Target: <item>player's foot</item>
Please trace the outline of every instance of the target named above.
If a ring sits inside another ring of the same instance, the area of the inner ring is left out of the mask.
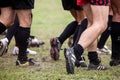
[[[77,61],[76,60],[75,66],[78,67],[87,67],[87,65],[85,61],[85,59],[82,55],[81,58],[81,60]]]
[[[26,61],[22,61],[18,60],[16,62],[16,66],[24,67],[28,66],[32,66],[36,65],[36,66],[40,65],[40,62],[36,61],[32,58],[31,58]]]
[[[19,49],[16,45],[13,50],[13,55],[18,55],[19,53]],[[26,53],[29,54],[33,55],[37,54],[37,52],[29,49],[27,47],[27,49]]]
[[[120,65],[120,59],[111,59],[110,62],[110,66],[115,66]]]
[[[33,55],[37,54],[37,52],[29,49],[27,48],[26,54],[27,53]]]
[[[98,47],[97,50],[98,53],[102,53],[111,54],[111,50],[109,49],[108,48],[106,45],[104,47],[100,49]]]
[[[8,41],[5,37],[5,39],[1,39],[0,42],[0,56],[4,55],[7,51],[8,47]]]
[[[44,45],[46,43],[42,41],[37,39],[37,38],[33,36],[34,37],[30,37],[30,41],[29,42],[28,47],[39,47]]]
[[[52,38],[50,41],[51,48],[50,51],[50,55],[53,60],[59,60],[59,56],[61,56],[59,54],[61,47],[60,41],[56,38]]]
[[[107,70],[108,68],[106,66],[102,65],[100,60],[98,58],[99,63],[97,64],[90,62],[88,66],[88,70]]]
[[[12,52],[13,55],[18,55],[19,53],[19,48],[16,46],[15,46]]]
[[[74,74],[74,69],[76,61],[76,58],[74,54],[73,48],[67,48],[69,49],[65,48],[64,50],[64,54],[66,62],[66,69],[68,74]]]

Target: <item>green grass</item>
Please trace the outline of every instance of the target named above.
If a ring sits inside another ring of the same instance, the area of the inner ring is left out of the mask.
[[[63,31],[65,27],[70,21],[74,20],[68,11],[64,11],[61,4],[61,0],[36,0],[35,3],[35,9],[33,10],[33,14],[34,16],[32,25],[31,34],[36,36],[39,39],[45,41],[45,45],[43,47],[37,48],[31,48],[32,50],[36,50],[38,54],[34,56],[29,55],[27,56],[32,57],[41,62],[41,65],[39,66],[31,66],[23,68],[15,66],[15,63],[17,56],[15,56],[11,55],[12,50],[14,45],[14,38],[12,41],[9,47],[9,49],[8,54],[7,54],[2,57],[0,57],[0,80],[120,80],[120,67],[118,66],[114,67],[110,67],[109,64],[110,59],[110,55],[104,55],[106,54],[100,55],[102,54],[98,55],[101,57],[102,61],[103,64],[108,66],[109,68],[109,70],[105,71],[88,71],[87,68],[75,68],[75,74],[73,75],[67,75],[65,65],[65,60],[63,54],[63,50],[61,50],[60,59],[59,61],[52,61],[49,55],[50,46],[49,42],[50,38],[59,36],[62,31]],[[88,64],[87,54],[86,50],[84,54],[86,61]],[[63,48],[68,47],[67,44],[67,42],[66,41],[62,47]],[[107,45],[109,45],[109,49],[111,44],[110,39],[107,41]]]

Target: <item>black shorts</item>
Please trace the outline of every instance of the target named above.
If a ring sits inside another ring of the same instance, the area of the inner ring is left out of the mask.
[[[34,0],[0,0],[0,8],[7,7],[12,7],[14,9],[33,9],[34,7]]]
[[[33,9],[34,7],[34,0],[12,0],[12,8],[15,9]]]
[[[12,0],[0,0],[0,8],[6,7],[10,7],[12,4]]]
[[[68,10],[73,9],[78,10],[82,10],[84,9],[80,6],[77,6],[77,0],[62,0],[62,5],[64,10]]]

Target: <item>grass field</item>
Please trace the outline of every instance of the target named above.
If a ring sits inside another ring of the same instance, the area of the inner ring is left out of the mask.
[[[94,71],[88,71],[87,68],[75,68],[75,74],[73,75],[67,75],[65,67],[65,60],[63,54],[63,50],[61,50],[60,59],[59,61],[52,61],[49,55],[50,46],[49,42],[50,38],[59,36],[62,31],[63,31],[65,27],[70,21],[74,20],[70,14],[69,12],[63,10],[61,3],[61,0],[36,0],[35,3],[35,9],[33,10],[33,14],[34,16],[32,25],[31,34],[36,36],[39,39],[44,41],[45,43],[45,45],[41,47],[37,48],[29,48],[36,51],[37,51],[38,54],[33,56],[34,55],[29,55],[27,56],[32,57],[39,61],[40,61],[41,65],[39,66],[31,66],[22,68],[20,67],[16,67],[15,64],[17,56],[15,56],[11,55],[15,43],[14,41],[14,37],[9,47],[8,53],[2,57],[0,57],[0,80],[120,80],[120,66],[112,67],[109,66],[110,56],[103,53],[104,54],[99,54],[103,64],[109,67],[110,68],[106,71],[98,71],[92,70]],[[86,50],[84,54],[86,61],[88,64],[87,54]],[[63,48],[68,47],[67,44],[67,40],[62,47]],[[111,44],[109,39],[106,44],[110,47]]]

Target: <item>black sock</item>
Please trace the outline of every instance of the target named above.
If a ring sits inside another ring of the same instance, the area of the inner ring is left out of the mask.
[[[73,36],[73,42],[72,47],[74,45],[76,40],[77,40],[79,29],[81,26],[82,25],[77,25],[76,29]]]
[[[6,38],[7,38],[9,42],[7,43],[9,44],[11,40],[15,33],[16,29],[16,28],[17,27],[13,26],[9,28],[8,29],[6,34]]]
[[[6,26],[2,23],[0,21],[0,34],[1,34],[6,30]]]
[[[30,28],[24,28],[20,26],[18,27],[17,28],[15,36],[16,42],[19,48],[18,60],[22,61],[26,61],[27,60],[27,56],[26,52],[28,45],[29,38],[30,34]]]
[[[82,24],[78,25],[75,31],[73,39],[73,45],[76,45],[77,44],[82,33],[87,27],[88,21],[89,20],[85,19],[80,23]]]
[[[106,30],[102,33],[97,45],[98,48],[101,49],[103,48],[110,34],[112,21],[112,17],[113,16],[109,15],[108,25]]]
[[[78,24],[77,21],[74,21],[72,22],[66,26],[66,27],[62,33],[58,38],[61,44],[63,44],[64,41],[74,33],[77,25]]]
[[[120,23],[118,22],[112,22],[111,32],[112,46],[112,53],[111,58],[116,59],[120,59]]]
[[[98,58],[98,55],[96,51],[91,51],[93,52],[88,52],[88,56],[89,62],[94,64],[97,65],[101,62],[100,61]]]
[[[73,47],[75,55],[78,60],[81,60],[81,56],[84,51],[83,47],[81,45],[77,44],[75,45],[73,46],[75,47]]]
[[[9,41],[8,44],[9,44],[11,40],[14,35],[16,30],[19,25],[19,22],[17,14],[15,17],[14,24],[9,28],[8,28],[6,36]]]

